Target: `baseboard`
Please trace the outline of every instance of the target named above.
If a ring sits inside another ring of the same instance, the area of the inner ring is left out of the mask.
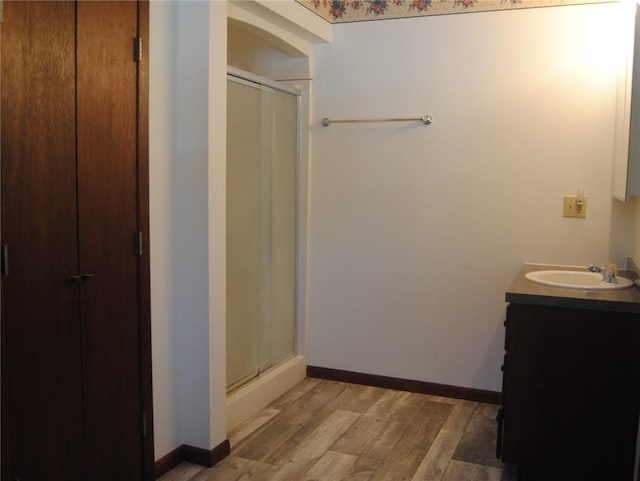
[[[425,394],[448,397],[486,403],[497,404],[501,404],[501,393],[493,391],[462,387],[419,381],[369,374],[312,366],[307,366],[307,376],[311,377],[352,383]]]
[[[154,479],[158,479],[165,474],[177,466],[183,461],[182,450],[182,445],[162,457],[156,460],[154,464]]]
[[[199,448],[184,444],[154,462],[154,476],[156,480],[183,462],[188,462],[208,467],[212,467],[227,456],[230,452],[230,442],[226,440],[210,450]]]

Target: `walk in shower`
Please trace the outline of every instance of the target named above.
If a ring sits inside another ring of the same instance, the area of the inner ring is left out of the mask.
[[[258,377],[261,373],[295,355],[296,271],[296,237],[298,138],[299,96],[294,90],[234,70],[227,78],[227,387],[228,393]]]

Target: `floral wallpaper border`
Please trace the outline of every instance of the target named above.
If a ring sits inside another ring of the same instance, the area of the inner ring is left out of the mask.
[[[331,23],[338,23],[421,16],[466,13],[501,10],[568,5],[598,3],[611,3],[619,0],[296,0],[297,2]]]

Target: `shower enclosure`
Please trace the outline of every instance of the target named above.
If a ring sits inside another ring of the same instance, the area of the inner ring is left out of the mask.
[[[296,229],[298,134],[298,96],[294,91],[271,82],[262,82],[251,74],[242,78],[234,72],[227,80],[227,324],[227,389],[231,390],[251,380],[267,369],[295,355],[296,251]]]

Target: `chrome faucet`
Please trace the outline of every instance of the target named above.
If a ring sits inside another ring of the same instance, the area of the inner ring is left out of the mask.
[[[596,272],[601,274],[603,278],[603,282],[607,283],[616,284],[617,282],[616,276],[617,272],[617,268],[616,264],[608,263],[605,268],[599,267],[592,264],[587,267],[590,272]]]

